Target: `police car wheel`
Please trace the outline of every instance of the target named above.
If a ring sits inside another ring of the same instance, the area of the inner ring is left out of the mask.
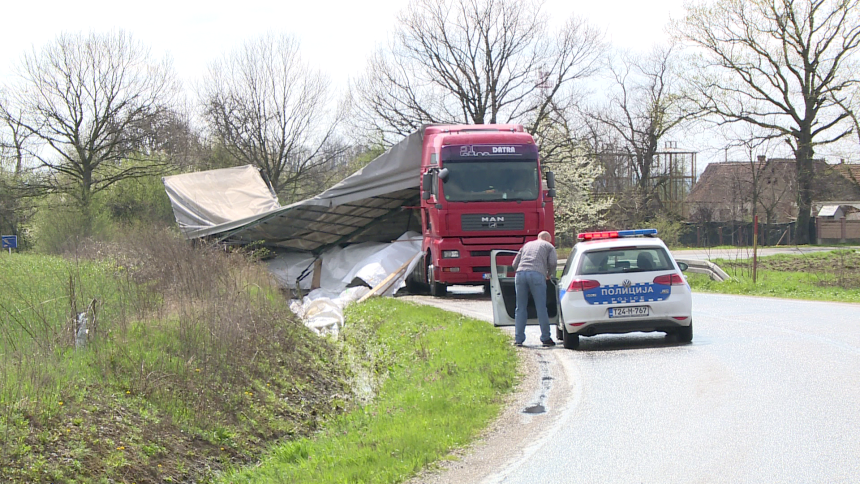
[[[693,337],[693,327],[691,322],[689,326],[679,328],[676,333],[679,342],[688,343],[692,341]]]
[[[569,333],[564,325],[562,325],[562,338],[563,345],[565,349],[577,349],[579,346],[579,335]]]

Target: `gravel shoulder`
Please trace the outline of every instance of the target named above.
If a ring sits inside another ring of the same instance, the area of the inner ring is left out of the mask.
[[[514,391],[506,397],[503,409],[498,417],[471,445],[451,452],[447,458],[437,463],[407,482],[409,484],[472,484],[480,482],[499,482],[505,474],[505,469],[524,459],[529,458],[531,444],[539,441],[544,433],[552,428],[574,391],[568,369],[560,362],[562,347],[544,348],[537,344],[538,336],[527,333],[527,345],[518,350],[521,379]],[[421,304],[426,304],[491,322],[492,312],[489,301],[483,300],[408,296],[403,298]],[[513,328],[506,329],[513,337]]]

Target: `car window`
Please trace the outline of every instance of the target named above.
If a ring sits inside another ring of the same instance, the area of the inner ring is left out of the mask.
[[[577,250],[575,246],[571,251],[567,258],[565,265],[562,271],[562,277],[568,274],[574,260],[576,256]]]
[[[583,255],[578,274],[589,275],[635,272],[662,271],[674,269],[668,254],[663,248],[657,247],[640,248],[632,247],[590,251]]]

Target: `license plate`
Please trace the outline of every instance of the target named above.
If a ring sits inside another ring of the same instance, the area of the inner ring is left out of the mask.
[[[647,306],[641,306],[637,307],[629,307],[609,308],[609,318],[624,317],[648,316],[649,311]]]

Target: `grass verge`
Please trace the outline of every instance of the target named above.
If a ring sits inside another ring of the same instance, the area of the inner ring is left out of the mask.
[[[718,259],[712,260],[731,276],[733,280],[722,282],[711,281],[706,275],[687,273],[693,291],[827,301],[850,302],[860,303],[860,252],[850,249],[841,249],[828,252],[821,252],[799,255],[777,255],[759,258],[758,263],[756,282],[752,278],[752,259],[730,260]]]
[[[115,246],[99,245],[77,258],[16,254],[0,258],[0,365],[0,483],[129,483],[210,482],[219,471],[253,463],[272,443],[312,435],[325,420],[351,406],[354,397],[346,382],[348,375],[333,343],[315,336],[295,318],[265,269],[244,254],[193,248],[186,242],[163,234],[140,235]],[[87,331],[79,331],[85,318]]]
[[[342,482],[391,483],[404,481],[430,463],[444,457],[453,449],[468,443],[497,415],[504,395],[512,389],[517,373],[517,360],[504,335],[482,322],[432,308],[394,300],[379,298],[348,308],[344,347],[372,378],[382,381],[378,395],[373,401],[335,419],[317,436],[280,445],[257,467],[225,475],[223,483],[338,483]]]

